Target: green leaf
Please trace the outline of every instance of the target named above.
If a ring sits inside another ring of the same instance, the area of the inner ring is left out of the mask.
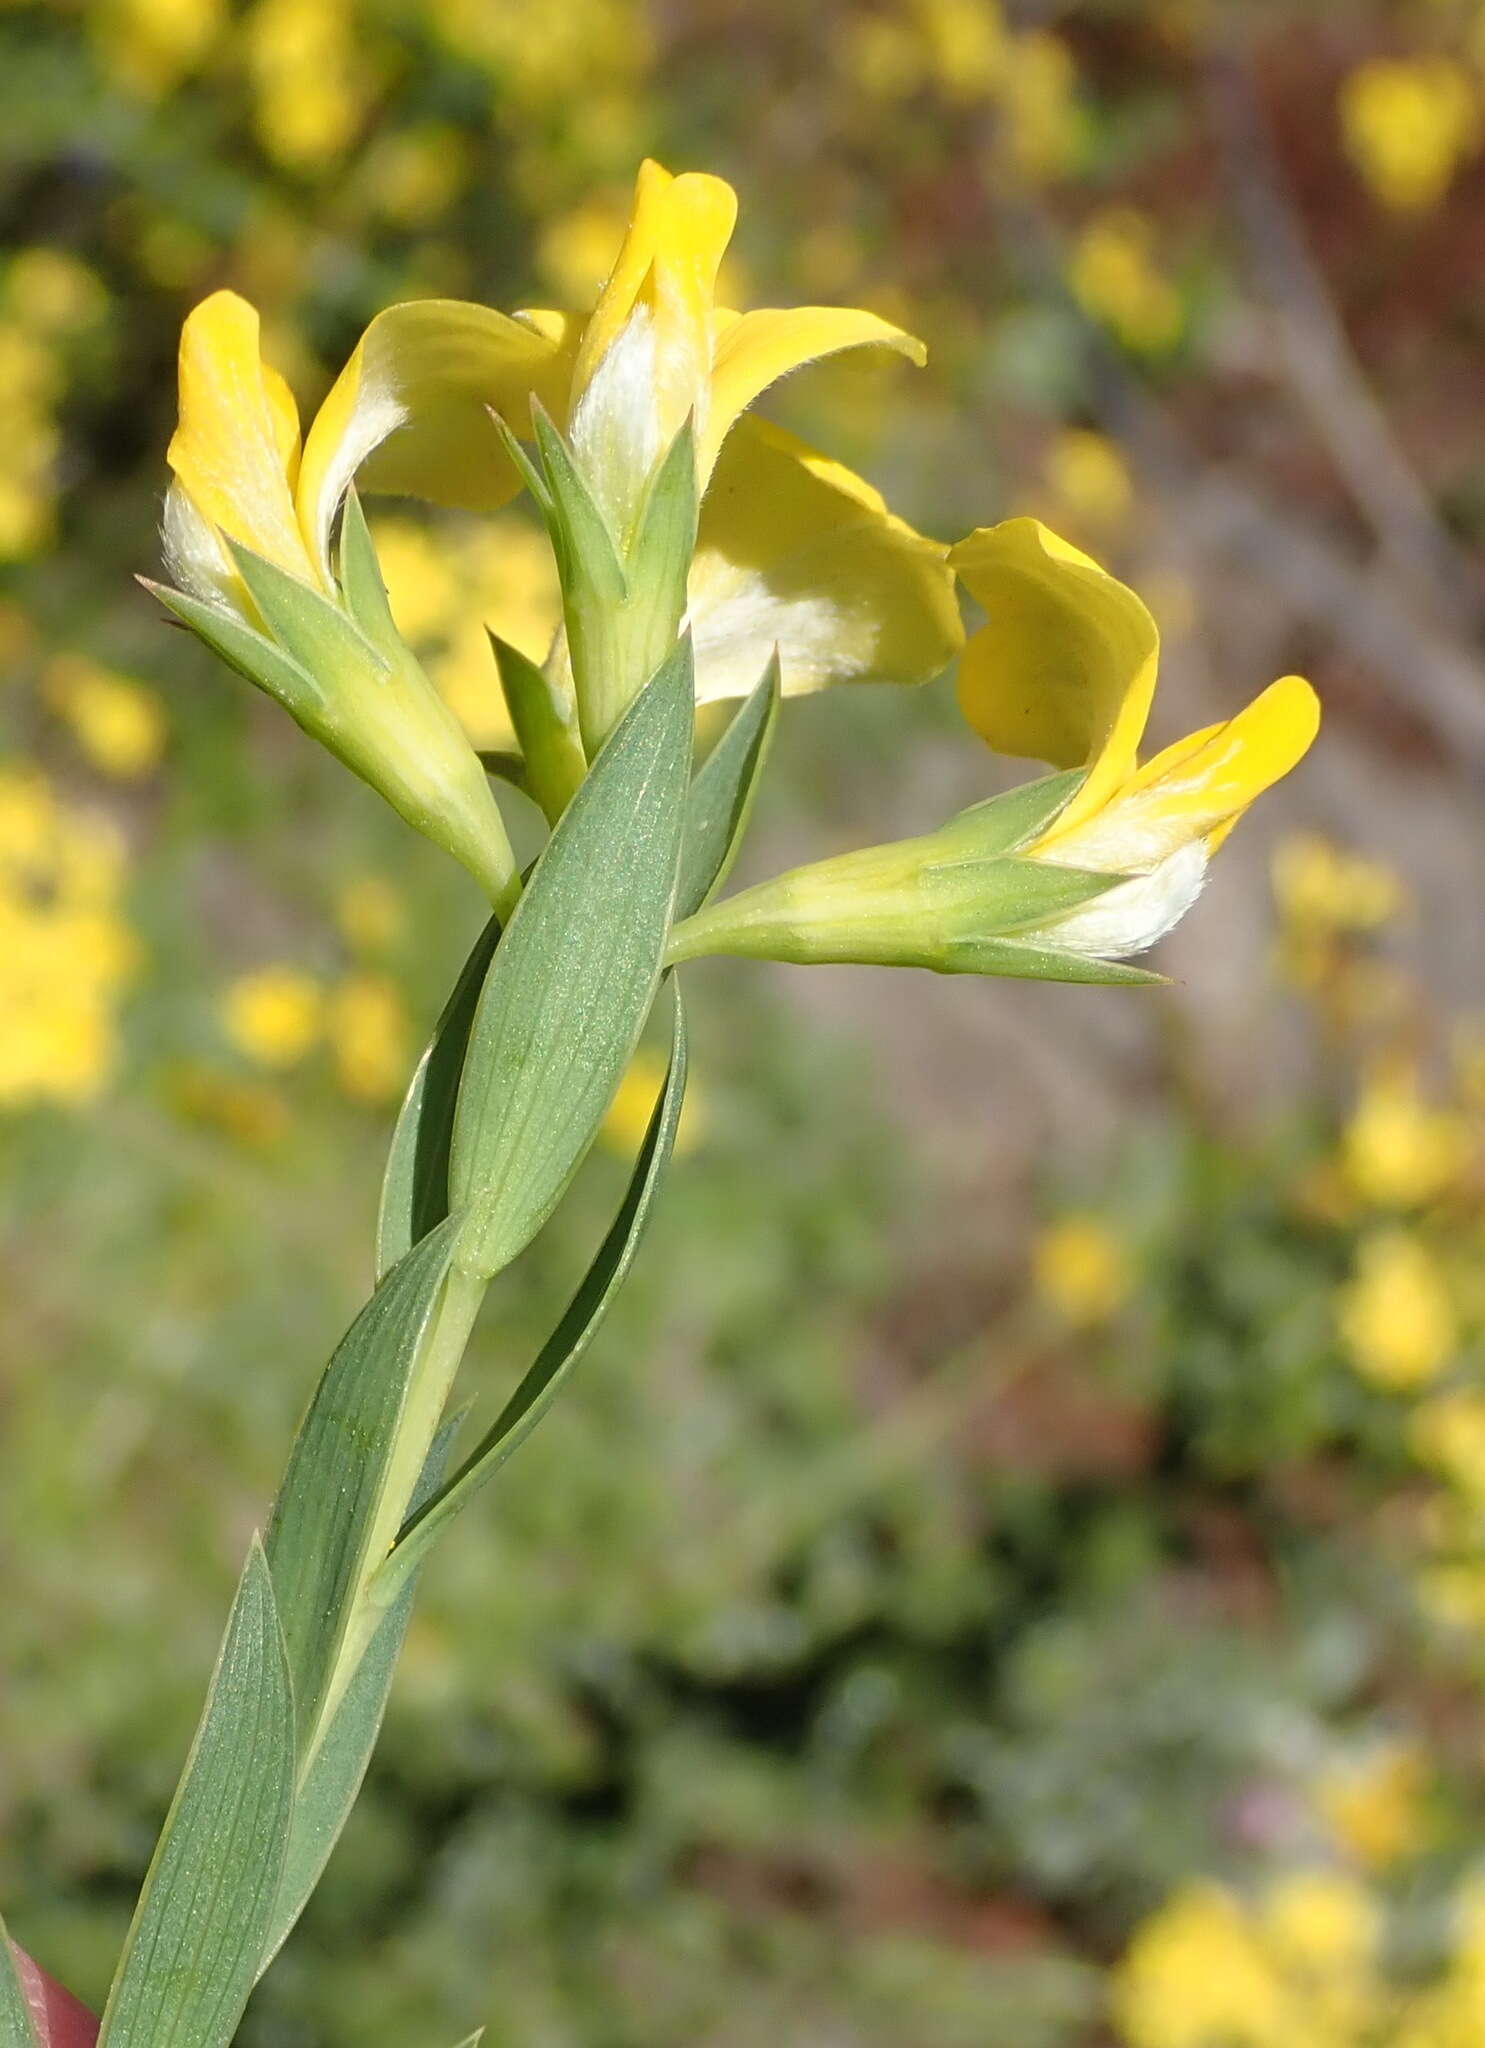
[[[375,549],[358,495],[353,487],[348,490],[343,508],[339,544],[339,575],[346,607],[358,628],[391,665],[404,659],[407,651],[392,614]]]
[[[491,632],[490,636],[503,694],[521,751],[529,791],[552,824],[556,823],[587,772],[587,764],[581,740],[567,705],[563,703],[545,672],[517,649]]]
[[[0,1919],[0,2048],[42,2048],[31,2015],[31,2009],[21,1979],[21,1964],[7,1933],[3,1919]]]
[[[227,543],[239,575],[274,639],[309,673],[330,686],[339,678],[390,673],[392,665],[342,610],[298,578],[230,538]]]
[[[1007,854],[1027,845],[1049,829],[1086,779],[1087,770],[1082,768],[1035,779],[966,809],[932,836],[947,847],[963,844],[965,851],[982,856]]]
[[[551,529],[563,590],[580,586],[599,604],[616,607],[627,596],[627,581],[611,529],[574,462],[565,440],[539,400],[533,397],[531,406],[533,425],[551,502]]]
[[[675,914],[676,920],[696,914],[726,879],[740,847],[776,724],[780,695],[779,661],[775,652],[759,684],[736,713],[724,735],[696,773],[689,792]]]
[[[99,2048],[226,2048],[236,2032],[263,1954],[284,1857],[294,1789],[294,1707],[287,1659],[264,1549],[254,1537],[196,1736],[152,1860],[101,2022]]]
[[[545,479],[535,465],[523,444],[502,416],[491,410],[490,417],[505,451],[533,499],[544,520],[550,524],[554,510],[554,501]]]
[[[470,1034],[480,996],[500,934],[499,921],[492,919],[484,928],[468,956],[414,1074],[396,1122],[383,1181],[378,1222],[377,1271],[379,1279],[449,1214],[449,1161],[454,1115]]]
[[[415,1579],[411,1576],[395,1604],[386,1612],[363,1655],[297,1791],[273,1917],[260,1968],[265,1970],[292,1930],[320,1878],[354,1804],[381,1727],[396,1662],[404,1638],[415,1592]],[[468,1409],[451,1416],[438,1433],[411,1504],[413,1512],[434,1494],[443,1477],[448,1456]]]
[[[686,640],[660,669],[626,712],[547,844],[494,955],[471,1034],[455,1119],[449,1183],[455,1206],[470,1213],[458,1257],[486,1277],[510,1262],[552,1211],[589,1146],[633,1052],[657,985],[675,890],[694,722],[691,649]]]
[[[413,1381],[441,1309],[457,1231],[452,1218],[413,1247],[384,1278],[335,1351],[302,1421],[272,1514],[267,1544],[294,1687],[301,1761],[313,1746],[350,1626],[352,1609],[374,1559],[386,1551],[401,1521],[439,1417],[433,1413],[399,1500],[397,1454],[409,1455],[404,1421]]]
[[[682,1108],[687,1072],[687,1044],[683,1009],[677,984],[670,1061],[665,1084],[652,1115],[622,1206],[583,1280],[555,1330],[490,1427],[450,1481],[410,1518],[372,1587],[375,1599],[396,1599],[435,1539],[500,1467],[541,1419],[599,1330],[630,1269],[652,1211],[654,1199],[670,1157]]]
[[[688,416],[657,468],[642,506],[624,562],[628,593],[620,635],[636,684],[645,681],[674,642],[686,607],[688,578],[696,543],[698,507],[694,432]]]
[[[942,972],[966,973],[1077,984],[1140,986],[1168,985],[1168,977],[1123,963],[1090,958],[1051,947],[1024,945],[1012,939],[956,940],[943,947],[944,959],[936,964]]]
[[[138,581],[230,667],[285,706],[298,721],[314,717],[324,709],[325,695],[318,682],[274,643],[229,612],[187,594],[141,577]]]

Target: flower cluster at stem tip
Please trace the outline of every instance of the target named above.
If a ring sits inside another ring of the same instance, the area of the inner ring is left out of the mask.
[[[165,528],[170,608],[477,876],[501,912],[520,889],[510,845],[480,760],[388,613],[355,486],[493,513],[530,485],[553,542],[562,613],[541,667],[542,719],[532,722],[500,669],[525,782],[554,824],[610,731],[684,630],[693,648],[698,704],[748,695],[776,655],[783,695],[863,680],[924,684],[960,656],[959,703],[969,727],[994,750],[1064,772],[970,810],[929,835],[799,870],[712,905],[676,927],[671,959],[723,951],[797,960],[850,959],[1073,980],[1147,978],[1121,964],[1163,937],[1197,898],[1213,854],[1251,801],[1301,759],[1318,727],[1315,693],[1300,677],[1283,677],[1236,716],[1137,762],[1158,668],[1159,631],[1137,595],[1034,518],[1008,519],[947,547],[914,531],[859,477],[749,410],[778,378],[825,355],[868,347],[923,362],[922,344],[878,314],[836,305],[732,312],[714,298],[736,215],[736,196],[722,179],[643,164],[619,250],[591,314],[499,311],[453,300],[397,304],[373,320],[304,436],[288,386],[262,359],[257,314],[234,293],[215,292],[185,322]],[[957,600],[960,584],[986,617],[966,643]],[[392,554],[414,552],[395,529],[382,529]]]

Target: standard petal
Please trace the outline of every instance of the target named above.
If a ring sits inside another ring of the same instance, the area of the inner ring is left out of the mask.
[[[706,701],[745,694],[755,686],[774,647],[779,649],[784,692],[797,694],[842,681],[928,682],[951,661],[963,638],[945,550],[890,514],[878,493],[856,476],[765,421],[748,418],[728,440],[703,505],[697,553],[691,574],[688,618],[694,635],[698,699]]]
[[[1176,743],[1148,762],[1096,816],[1066,832],[1060,821],[1038,850],[1044,857],[1073,865],[1146,872],[1185,847],[1199,843],[1210,857],[1252,802],[1301,760],[1318,733],[1319,703],[1311,684],[1293,674],[1275,682],[1232,719]]]
[[[737,206],[735,191],[724,180],[699,172],[676,177],[648,158],[639,171],[630,225],[615,264],[584,333],[573,376],[574,402],[586,390],[600,363],[628,323],[642,296],[661,302],[654,308],[662,324],[693,330],[701,349],[709,352],[712,297],[717,271],[735,225]]]
[[[1061,769],[1089,765],[1089,776],[1057,824],[1058,837],[1095,814],[1132,772],[1155,685],[1159,648],[1158,627],[1134,592],[1033,518],[1017,518],[974,532],[951,551],[949,559],[973,597],[986,609],[987,622],[968,642],[960,668],[959,703],[967,721],[996,752],[1044,760]]]
[[[702,479],[707,476],[732,425],[763,391],[785,374],[809,362],[853,347],[872,346],[893,348],[921,367],[926,358],[925,346],[912,335],[869,312],[843,307],[803,307],[787,309],[768,309],[719,316],[713,373],[706,418],[697,437]]]
[[[373,319],[326,400],[306,440],[296,495],[305,542],[328,574],[329,531],[344,491],[359,470],[362,489],[423,497],[437,503],[477,510],[494,509],[514,495],[519,483],[491,416],[497,413],[518,431],[528,426],[530,398],[558,404],[564,398],[572,361],[568,342],[547,322],[517,318],[461,301],[423,300],[391,307]]]
[[[254,308],[234,293],[219,290],[196,307],[183,325],[179,356],[179,422],[167,458],[181,486],[205,521],[289,572],[311,582],[318,580],[300,537],[291,486],[298,441],[297,411],[284,380],[261,363],[259,318]]]

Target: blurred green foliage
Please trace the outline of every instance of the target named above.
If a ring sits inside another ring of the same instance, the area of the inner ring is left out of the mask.
[[[750,2048],[776,2037],[870,2048],[1071,2047],[1104,2039],[1110,1982],[1131,2048],[1357,2048],[1455,2038],[1392,2031],[1396,1985],[1433,1983],[1452,1954],[1485,1800],[1478,1722],[1484,1621],[1480,1049],[1392,964],[1404,892],[1373,864],[1310,840],[1282,850],[1275,980],[1313,1038],[1303,1102],[1262,1131],[1210,1110],[1171,1051],[1163,1101],[1112,1155],[1065,1160],[1018,1215],[955,1220],[984,1256],[943,1269],[931,1165],[878,1072],[763,979],[719,965],[695,976],[698,1122],[644,1258],[577,1384],[429,1572],[369,1789],[309,1915],[249,2013],[245,2043],[438,2044],[486,2018],[491,2048]],[[0,955],[0,1551],[12,1564],[0,1652],[0,1890],[14,1931],[84,1995],[100,1996],[187,1739],[246,1535],[263,1514],[312,1375],[362,1296],[389,1102],[480,915],[461,879],[152,614],[127,577],[152,568],[179,320],[197,295],[229,282],[263,307],[270,353],[310,402],[379,304],[412,292],[576,304],[601,277],[640,153],[727,171],[746,201],[736,297],[872,302],[930,337],[935,369],[842,372],[784,410],[944,535],[1015,504],[1117,553],[1148,514],[1097,403],[1109,367],[1180,416],[1211,400],[1235,295],[1214,200],[1199,180],[1201,7],[1089,5],[1002,17],[984,0],[650,8],[638,0],[82,0],[0,6]],[[1280,97],[1324,135],[1305,160],[1330,231],[1410,274],[1413,226],[1456,233],[1477,171],[1480,25],[1471,5],[1274,7],[1252,12],[1289,54]],[[1212,1924],[1160,1919],[1205,1876],[1261,1902],[1284,1874],[1319,1869],[1387,1916],[1387,1963],[1335,2020],[1294,2004],[1204,2018],[1174,1944],[1120,1969],[1133,1930],[1172,1924],[1199,1965]],[[472,728],[494,701],[474,620],[543,617],[528,538],[397,518],[380,528]],[[812,705],[785,728],[786,833],[831,845],[853,828],[855,783],[906,813],[905,731],[931,741],[942,708]],[[623,1162],[606,1155],[492,1301],[469,1381],[488,1403],[526,1363],[619,1194]],[[995,1130],[997,1075],[955,1113]],[[1440,496],[1469,495],[1444,450]]]

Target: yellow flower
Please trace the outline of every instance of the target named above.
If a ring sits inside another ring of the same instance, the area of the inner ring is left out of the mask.
[[[294,967],[275,965],[254,970],[233,980],[222,1001],[222,1023],[229,1041],[249,1059],[264,1067],[276,1069],[292,1067],[304,1059],[320,1038],[324,1021],[324,995],[320,984],[314,977]]]
[[[634,1157],[642,1143],[666,1078],[666,1064],[660,1057],[643,1048],[634,1055],[600,1127],[600,1139],[610,1149],[627,1158]],[[693,1084],[688,1089],[673,1143],[677,1158],[694,1150],[702,1135],[705,1123],[704,1106]]]
[[[1469,1501],[1485,1509],[1485,1394],[1468,1390],[1458,1390],[1431,1397],[1414,1409],[1409,1428],[1409,1443],[1416,1457],[1442,1474]]]
[[[1407,891],[1396,873],[1383,862],[1340,847],[1315,832],[1296,832],[1285,837],[1276,848],[1271,865],[1271,882],[1282,918],[1300,934],[1364,934],[1377,931],[1400,915],[1408,903]]]
[[[369,954],[384,953],[394,945],[404,930],[406,919],[403,899],[393,884],[380,875],[366,873],[346,884],[338,894],[335,907],[337,924],[348,945],[358,952]]]
[[[109,75],[128,90],[152,99],[167,93],[206,61],[225,23],[225,0],[100,0],[86,15]]]
[[[1340,1336],[1356,1372],[1372,1384],[1391,1391],[1406,1391],[1434,1380],[1452,1358],[1457,1344],[1456,1320],[1445,1278],[1419,1238],[1400,1229],[1377,1230],[1360,1242],[1353,1277],[1339,1297]]]
[[[1123,1307],[1132,1292],[1133,1276],[1125,1247],[1101,1219],[1089,1214],[1064,1216],[1042,1231],[1035,1244],[1032,1262],[1033,1283],[1040,1298],[1070,1325],[1089,1327],[1107,1321]]]
[[[1362,1199],[1379,1207],[1403,1209],[1419,1206],[1440,1196],[1458,1181],[1471,1156],[1467,1129],[1456,1115],[1430,1106],[1423,1097],[1416,1068],[1404,1061],[1390,1059],[1375,1063],[1365,1078],[1360,1099],[1342,1137],[1342,1160],[1351,1186]]]
[[[1376,1956],[1382,1928],[1376,1903],[1367,1889],[1343,1871],[1299,1870],[1276,1880],[1264,1898],[1261,1925],[1272,1950],[1286,1965],[1300,1972],[1359,1970],[1370,1966]]]
[[[1064,40],[1048,30],[1036,29],[1014,36],[1008,47],[999,88],[999,104],[1005,152],[1013,172],[1036,184],[1074,171],[1084,151],[1088,124],[1078,98],[1076,65]]]
[[[1091,429],[1068,428],[1056,434],[1045,459],[1045,472],[1050,486],[1062,506],[1081,524],[1101,528],[1114,528],[1127,517],[1134,503],[1134,483],[1119,448],[1105,436]]]
[[[1100,211],[1085,225],[1072,250],[1069,275],[1073,293],[1089,316],[1109,328],[1127,348],[1142,355],[1168,352],[1181,338],[1185,313],[1180,293],[1156,265],[1154,228],[1146,216],[1131,208],[1119,207]]]
[[[472,409],[490,432],[479,401],[490,333],[516,326],[480,309],[429,302],[389,308],[364,336],[355,360],[385,369],[390,383],[361,375],[337,386],[317,417],[301,458],[297,409],[285,380],[262,361],[258,315],[245,301],[224,290],[203,301],[184,323],[180,351],[180,417],[167,457],[176,477],[166,496],[166,560],[187,601],[159,592],[207,641],[226,642],[229,657],[282,702],[298,722],[379,790],[407,820],[455,855],[502,906],[514,885],[514,859],[488,781],[464,733],[405,647],[323,615],[325,606],[343,607],[329,555],[331,523],[362,455],[380,445],[385,488],[410,487],[395,466],[406,450],[457,444]],[[230,541],[306,588],[306,598],[279,607],[272,630],[245,640],[239,628],[264,626],[225,543]],[[419,344],[433,331],[432,359]]]
[[[276,161],[301,172],[322,172],[339,162],[360,128],[370,103],[374,83],[364,57],[364,33],[345,0],[258,0],[245,23],[247,60],[256,95],[255,124],[264,147]]]
[[[1326,1769],[1313,1789],[1317,1809],[1338,1844],[1369,1870],[1383,1870],[1419,1852],[1427,1843],[1429,1828],[1425,1800],[1430,1778],[1426,1757],[1415,1743],[1400,1741],[1379,1743],[1363,1755]]]
[[[1170,930],[1200,894],[1212,855],[1254,799],[1301,760],[1318,731],[1319,705],[1309,684],[1297,676],[1283,677],[1228,722],[1199,731],[1139,766],[1137,756],[1155,687],[1160,639],[1154,619],[1135,593],[1033,519],[1016,519],[972,533],[949,557],[989,621],[967,644],[960,666],[959,702],[967,722],[994,750],[1087,771],[1083,782],[1047,830],[1021,855],[1058,866],[1133,877],[1056,921],[1019,936],[1081,956],[1114,961],[1142,951]]]
[[[63,340],[96,324],[108,305],[107,293],[96,272],[67,251],[41,246],[23,248],[13,255],[3,275],[6,306],[20,320],[39,334]]]
[[[47,780],[32,770],[12,765],[0,770],[0,1106],[14,1109],[45,1101],[76,1106],[96,1098],[108,1079],[117,1055],[117,1010],[137,960],[137,946],[122,917],[124,848],[108,826],[59,804]]]
[[[1347,152],[1367,187],[1384,207],[1403,214],[1431,210],[1443,199],[1460,165],[1479,145],[1481,126],[1478,94],[1468,69],[1444,55],[1373,59],[1354,69],[1342,83],[1339,104],[1342,138]]]
[[[565,428],[592,491],[622,544],[657,463],[688,416],[695,425],[703,530],[690,608],[697,639],[698,694],[702,701],[752,688],[777,643],[786,693],[856,678],[924,682],[951,660],[961,637],[943,550],[892,518],[871,487],[786,435],[741,415],[768,386],[796,367],[844,349],[875,345],[922,360],[922,344],[872,312],[828,306],[734,313],[714,305],[713,285],[736,218],[736,196],[720,178],[671,174],[649,161],[640,170],[629,227],[591,317],[531,311],[512,317],[452,302],[432,300],[389,309],[373,321],[308,434],[294,495],[300,532],[291,545],[328,574],[328,537],[335,508],[354,473],[366,489],[410,493],[467,509],[492,510],[512,497],[520,481],[490,419],[493,412],[527,435],[534,398]],[[294,509],[281,482],[263,540],[287,545]],[[769,522],[769,504],[780,505],[780,532]]]
[[[44,670],[43,685],[49,703],[72,731],[85,755],[101,772],[124,780],[142,777],[157,765],[164,750],[167,728],[159,698],[145,685],[78,654],[55,655]]]
[[[326,1022],[329,1044],[338,1079],[346,1094],[363,1101],[378,1104],[398,1097],[406,1086],[411,1047],[410,1023],[402,996],[395,984],[384,976],[362,973],[347,978],[331,994]]]
[[[1223,1888],[1195,1883],[1178,1892],[1138,1929],[1111,1981],[1115,2022],[1128,2048],[1299,2048],[1299,2037],[1285,2030],[1293,2017],[1283,1981],[1238,1901]]]

